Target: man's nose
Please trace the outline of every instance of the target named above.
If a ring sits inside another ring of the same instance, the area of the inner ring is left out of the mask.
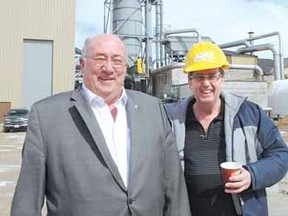
[[[210,85],[210,80],[209,76],[203,76],[201,82],[202,84],[206,85]]]
[[[108,69],[109,71],[114,70],[113,63],[113,61],[112,61],[108,59],[107,59],[103,65],[104,69],[105,67],[107,71]]]
[[[206,75],[205,75],[202,77],[202,81],[206,81],[206,80],[210,82],[210,77]]]

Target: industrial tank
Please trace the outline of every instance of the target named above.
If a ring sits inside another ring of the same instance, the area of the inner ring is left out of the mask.
[[[134,65],[138,56],[141,54],[142,47],[143,29],[144,28],[142,14],[142,8],[140,0],[114,0],[113,11],[113,32],[121,37],[123,41],[127,48],[128,56],[129,57],[128,62],[129,66]]]
[[[287,115],[288,115],[288,80],[275,80],[277,81],[273,81],[270,86],[268,92],[268,101],[269,105],[272,109],[271,114],[272,116],[283,117]]]

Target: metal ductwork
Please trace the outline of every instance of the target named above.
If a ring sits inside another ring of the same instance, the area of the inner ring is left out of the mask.
[[[161,67],[162,68],[158,68],[152,71],[152,75],[154,75],[160,73],[166,72],[171,70],[179,68],[183,68],[185,64],[186,63],[173,63],[175,64],[171,64]]]
[[[229,69],[233,69],[248,70],[252,70],[256,72],[257,74],[257,75],[261,76],[262,79],[264,74],[261,67],[257,65],[243,65],[231,64],[229,67]],[[152,75],[154,75],[158,73],[162,73],[167,71],[179,68],[183,68],[185,64],[186,63],[175,63],[153,70]]]
[[[263,75],[264,75],[263,71],[261,67],[257,65],[243,65],[231,64],[229,67],[229,69],[248,70],[252,70],[257,73],[257,76],[258,74],[261,78],[262,79],[263,79]]]
[[[194,33],[198,36],[197,37],[198,42],[201,41],[201,36],[197,29],[192,28],[190,29],[184,29],[174,30],[166,31],[163,35],[162,41],[163,40],[165,40],[166,39],[168,35],[175,34],[190,33]]]
[[[202,37],[199,32],[195,29],[191,28],[189,29],[170,30],[163,33],[163,37],[161,39],[161,43],[164,45],[165,49],[165,56],[164,54],[165,65],[172,63],[179,62],[183,62],[187,53],[190,49],[192,45],[201,41],[201,40],[210,41],[211,41],[211,39],[207,37]],[[183,36],[178,34],[183,34],[185,33],[193,33],[193,35],[189,35]]]
[[[274,32],[270,33],[258,36],[249,35],[249,38],[219,45],[222,49],[240,46],[244,46],[247,48],[244,48],[240,49],[240,52],[245,53],[256,51],[271,50],[273,53],[274,62],[275,76],[276,79],[284,79],[284,62],[282,52],[282,43],[281,36],[279,32]],[[252,43],[252,41],[258,40],[271,37],[273,36],[277,36],[278,40],[278,52],[275,48],[270,46],[272,45],[268,45],[268,47],[257,47],[261,50],[253,50],[256,49],[252,47],[255,47]],[[250,49],[251,46],[252,48]]]
[[[256,52],[260,51],[271,50],[273,54],[274,66],[275,79],[278,80],[284,78],[282,77],[282,73],[281,71],[279,62],[280,62],[279,58],[279,53],[275,47],[274,45],[270,44],[263,44],[261,45],[254,45],[249,47],[243,48],[238,49],[238,53],[242,53],[240,54],[251,52]]]

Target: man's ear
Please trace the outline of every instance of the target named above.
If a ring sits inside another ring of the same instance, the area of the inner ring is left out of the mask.
[[[85,62],[83,58],[84,57],[80,57],[79,61],[80,65],[80,66],[81,72],[84,67],[85,63]]]

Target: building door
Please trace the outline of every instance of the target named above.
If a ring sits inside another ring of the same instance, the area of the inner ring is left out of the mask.
[[[22,107],[30,108],[33,103],[45,97],[52,95],[52,85],[53,63],[53,41],[37,40],[28,40],[24,39],[23,44],[23,63],[21,97],[21,103]]]

